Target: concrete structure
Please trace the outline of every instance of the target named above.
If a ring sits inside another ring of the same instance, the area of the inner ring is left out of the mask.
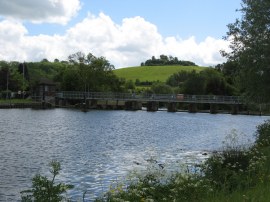
[[[242,98],[235,96],[224,96],[202,95],[165,94],[159,95],[155,94],[151,94],[147,95],[143,94],[117,93],[85,92],[60,92],[55,95],[56,105],[66,106],[70,103],[81,103],[86,102],[86,108],[109,109],[114,109],[137,110],[141,110],[144,102],[146,107],[147,111],[157,111],[159,108],[159,104],[162,103],[166,105],[169,112],[177,112],[177,103],[182,103],[188,106],[188,111],[192,113],[198,112],[198,105],[206,104],[210,106],[209,112],[213,114],[219,113],[218,112],[219,105],[227,105],[232,106],[231,114],[237,114],[239,110],[239,107],[242,103]]]

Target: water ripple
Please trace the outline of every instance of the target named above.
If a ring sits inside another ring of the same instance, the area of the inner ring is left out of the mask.
[[[159,112],[151,113],[143,111],[130,112],[126,111],[91,111],[87,113],[81,113],[80,111],[63,109],[47,110],[13,109],[6,110],[2,109],[0,113],[0,201],[15,201],[20,199],[20,191],[29,188],[33,176],[38,173],[49,176],[48,163],[53,159],[59,160],[63,168],[58,180],[75,185],[74,189],[67,194],[74,199],[82,199],[83,192],[87,191],[87,195],[89,199],[97,196],[108,189],[110,183],[124,178],[128,173],[135,169],[142,169],[146,166],[151,158],[157,159],[160,163],[168,165],[178,165],[179,163],[192,161],[195,156],[198,160],[205,158],[201,153],[220,148],[225,136],[233,129],[246,134],[246,139],[254,139],[253,135],[256,126],[264,121],[267,117],[219,115]]]

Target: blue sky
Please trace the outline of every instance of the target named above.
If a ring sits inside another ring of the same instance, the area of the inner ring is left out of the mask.
[[[166,1],[148,0],[116,0],[112,1],[102,0],[55,0],[53,6],[50,0],[37,1],[29,0],[20,1],[16,0],[0,0],[0,29],[0,37],[11,40],[0,40],[0,45],[11,51],[16,51],[16,46],[19,52],[11,55],[6,51],[0,51],[0,60],[26,60],[37,61],[47,57],[50,61],[54,58],[65,59],[70,54],[78,51],[91,52],[98,56],[104,56],[118,68],[126,66],[136,66],[153,55],[166,54],[174,56],[184,60],[190,60],[200,65],[209,66],[225,61],[219,54],[219,49],[227,49],[228,43],[222,40],[227,31],[227,24],[234,22],[241,14],[235,10],[240,8],[241,0],[170,0]],[[4,30],[14,29],[13,34]]]
[[[85,6],[82,13],[89,11],[95,14],[102,12],[110,16],[115,22],[120,23],[123,18],[136,16],[140,16],[157,26],[160,33],[164,36],[173,36],[178,35],[182,38],[186,38],[195,35],[198,40],[202,40],[208,36],[212,36],[218,38],[222,37],[227,32],[226,25],[229,23],[234,22],[238,14],[235,10],[240,7],[240,0],[170,0],[166,1],[156,0],[125,0],[127,1],[121,0],[109,1],[105,0],[93,1],[84,0],[83,2]]]

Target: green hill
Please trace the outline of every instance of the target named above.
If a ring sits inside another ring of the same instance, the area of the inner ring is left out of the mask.
[[[169,76],[182,70],[189,71],[195,70],[196,71],[200,71],[207,67],[191,66],[139,66],[137,67],[130,67],[118,69],[114,70],[114,72],[117,76],[121,78],[125,78],[127,80],[131,80],[135,82],[136,79],[139,79],[141,81],[156,81],[158,80],[162,82],[165,82]]]

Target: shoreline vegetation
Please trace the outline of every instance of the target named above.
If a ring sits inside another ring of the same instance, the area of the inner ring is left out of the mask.
[[[172,172],[168,172],[166,165],[159,165],[156,160],[151,161],[145,172],[137,173],[124,182],[117,182],[111,185],[109,191],[93,201],[100,202],[128,201],[132,202],[141,201],[147,202],[172,201],[178,202],[183,201],[205,201],[209,202],[224,201],[258,201],[262,202],[270,201],[269,189],[270,187],[270,119],[257,127],[256,138],[254,144],[246,146],[241,145],[239,141],[239,135],[234,131],[229,134],[224,143],[224,147],[221,151],[213,152],[204,162],[191,165],[183,165],[179,171]],[[33,178],[33,182],[32,189],[28,190],[22,192],[22,201],[28,201],[45,198],[48,199],[60,199],[66,201],[71,201],[61,196],[68,190],[73,188],[73,185],[55,184],[54,180],[60,172],[60,164],[54,161],[50,164],[52,168],[50,171],[54,175],[51,181],[46,177],[38,175]],[[86,201],[85,198],[88,192],[82,190],[82,201]]]

